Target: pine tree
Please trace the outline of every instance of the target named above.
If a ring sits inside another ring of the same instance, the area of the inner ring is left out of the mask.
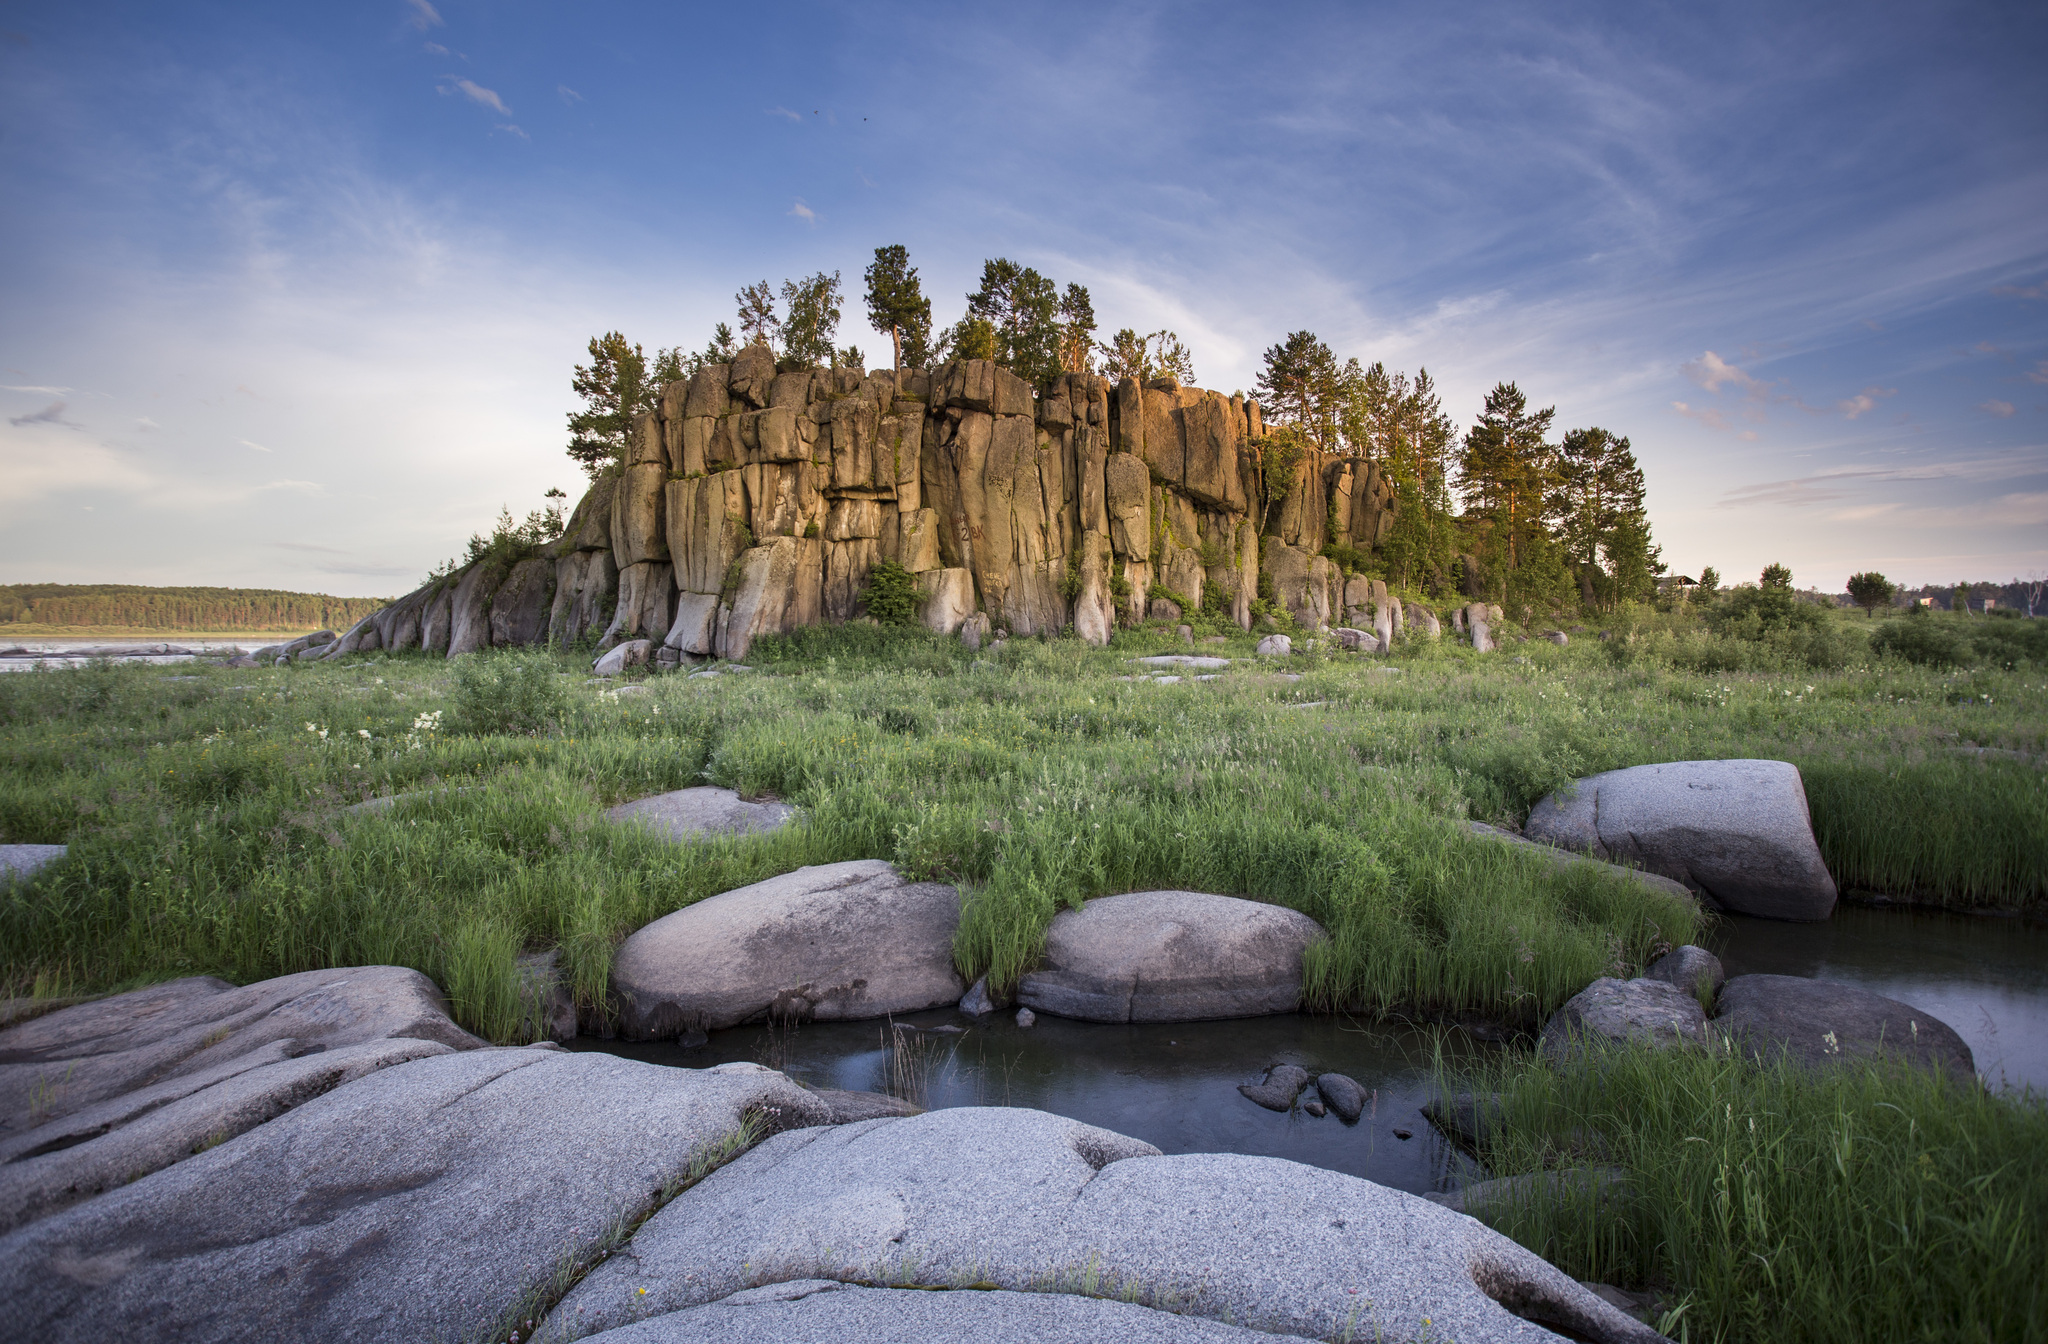
[[[1184,384],[1192,384],[1195,380],[1190,352],[1174,331],[1162,330],[1141,336],[1129,327],[1117,331],[1111,341],[1096,343],[1095,348],[1103,357],[1102,373],[1113,382],[1129,377],[1142,384],[1161,377],[1172,376]]]
[[[1331,451],[1339,446],[1338,424],[1348,390],[1347,374],[1356,370],[1356,360],[1348,369],[1340,368],[1331,349],[1308,330],[1290,333],[1283,342],[1268,349],[1264,355],[1264,367],[1255,386],[1267,418],[1299,428],[1320,450]]]
[[[1051,380],[1061,371],[1062,330],[1059,292],[1054,283],[1034,270],[1003,258],[986,260],[980,289],[967,296],[967,320],[980,319],[989,323],[996,333],[997,361],[1035,387]]]
[[[909,265],[907,249],[899,244],[875,249],[875,259],[865,271],[867,316],[874,330],[890,334],[898,385],[908,354],[908,367],[926,368],[931,352],[931,304],[923,294],[917,270]]]
[[[774,351],[781,329],[781,322],[776,313],[774,292],[766,279],[737,291],[738,323],[746,345],[762,344]]]
[[[1559,448],[1547,504],[1559,540],[1577,570],[1582,600],[1588,607],[1648,597],[1663,566],[1659,561],[1660,549],[1652,543],[1645,505],[1645,480],[1627,439],[1598,427],[1568,431]]]
[[[575,366],[571,387],[585,402],[584,409],[567,417],[571,437],[566,451],[595,480],[614,462],[621,459],[635,416],[656,408],[661,388],[650,379],[650,370],[642,348],[615,331],[591,339],[588,348],[592,364]],[[680,377],[680,359],[674,350],[659,352],[654,373],[671,372]]]
[[[1093,373],[1093,334],[1097,325],[1090,295],[1086,287],[1069,283],[1060,304],[1059,359],[1062,370],[1071,373]]]
[[[1485,548],[1510,584],[1515,570],[1538,560],[1550,549],[1550,536],[1544,525],[1547,499],[1555,468],[1555,451],[1546,440],[1555,410],[1529,411],[1526,397],[1514,383],[1500,383],[1487,396],[1478,422],[1466,434],[1459,460],[1460,488],[1469,516],[1487,523]]]

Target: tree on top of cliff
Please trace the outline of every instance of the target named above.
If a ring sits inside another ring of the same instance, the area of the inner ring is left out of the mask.
[[[591,339],[588,348],[592,363],[574,366],[571,389],[586,402],[583,410],[568,415],[570,438],[566,451],[594,479],[621,456],[635,416],[656,409],[663,385],[685,376],[685,356],[677,349],[659,349],[651,367],[640,345],[628,342],[622,334],[615,331]]]
[[[917,270],[909,265],[907,249],[899,244],[875,249],[875,261],[865,270],[867,316],[874,330],[892,335],[893,367],[899,376],[908,356],[909,368],[926,368],[931,352],[931,303],[923,294]]]
[[[1061,301],[1058,356],[1062,370],[1071,373],[1093,373],[1094,334],[1097,325],[1090,294],[1086,287],[1069,282]]]
[[[980,289],[968,296],[967,318],[989,321],[996,333],[997,361],[1035,387],[1049,381],[1061,372],[1062,319],[1060,295],[1054,282],[1035,271],[1004,258],[986,260]]]
[[[1102,373],[1114,382],[1128,376],[1141,384],[1156,378],[1172,375],[1185,385],[1195,383],[1191,353],[1175,333],[1164,329],[1142,336],[1129,327],[1117,331],[1111,341],[1098,343],[1096,348],[1104,358]]]
[[[745,287],[735,294],[740,331],[748,345],[759,344],[775,349],[781,330],[781,321],[776,312],[774,292],[766,279]]]
[[[1333,452],[1339,447],[1338,426],[1342,406],[1356,371],[1356,360],[1341,368],[1332,350],[1311,332],[1304,330],[1289,334],[1282,343],[1269,348],[1264,354],[1264,367],[1255,386],[1265,418],[1298,427],[1320,449]]]
[[[783,362],[798,368],[838,364],[840,354],[834,342],[841,315],[841,296],[839,272],[827,274],[822,271],[802,280],[783,282],[782,293],[787,309],[780,325],[784,341]]]

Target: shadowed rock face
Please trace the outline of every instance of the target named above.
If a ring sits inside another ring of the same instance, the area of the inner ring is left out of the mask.
[[[1659,979],[1639,978],[1626,981],[1603,977],[1567,1001],[1546,1023],[1538,1050],[1547,1057],[1558,1057],[1587,1044],[1646,1044],[1660,1047],[1704,1045],[1707,1041],[1706,1016],[1698,1000],[1690,990]]]
[[[703,1150],[738,1130],[749,1111],[783,1124],[829,1121],[830,1111],[779,1074],[746,1064],[705,1071],[670,1069],[599,1055],[525,1049],[480,1049],[395,1064],[324,1094],[228,1142],[0,1238],[0,1293],[19,1337],[59,1343],[142,1338],[208,1344],[304,1339],[334,1342],[479,1338],[565,1257],[586,1256],[614,1220],[635,1216]]]
[[[997,1108],[967,1108],[777,1136],[681,1196],[639,1230],[629,1252],[597,1267],[551,1314],[536,1339],[566,1340],[708,1304],[760,1286],[825,1278],[1054,1292],[1081,1287],[1211,1321],[1246,1322],[1284,1336],[1553,1342],[1557,1337],[1525,1317],[1552,1322],[1583,1339],[1650,1342],[1660,1338],[1546,1263],[1471,1219],[1363,1180],[1280,1160],[1216,1154],[1163,1157],[1148,1145],[1042,1112]]]
[[[1584,778],[1569,792],[1546,797],[1532,810],[1524,831],[1530,839],[1646,869],[1680,882],[1732,912],[1786,920],[1819,921],[1831,914],[1838,893],[1814,840],[1803,784],[1795,766],[1776,760],[1683,761],[1633,767]]]
[[[611,974],[623,1032],[629,1039],[659,1039],[771,1017],[831,1020],[863,1019],[957,1003],[967,987],[952,964],[952,940],[959,921],[959,894],[946,884],[905,882],[886,861],[866,860],[805,868],[698,902],[650,924],[625,940]]]
[[[1332,542],[1369,552],[1390,535],[1398,500],[1376,465],[1312,451],[1298,466],[1283,498],[1264,508],[1257,443],[1264,429],[1258,403],[1161,380],[1149,386],[1068,372],[1035,390],[991,361],[960,361],[895,377],[852,369],[777,370],[767,349],[754,347],[662,390],[659,409],[636,419],[623,458],[593,485],[558,540],[522,557],[481,561],[429,584],[361,622],[336,645],[339,652],[415,646],[446,653],[547,641],[560,645],[600,632],[606,645],[641,636],[696,655],[742,658],[754,637],[858,617],[872,568],[893,560],[918,577],[925,624],[950,634],[976,612],[1017,636],[1071,629],[1091,643],[1106,643],[1117,623],[1143,619],[1147,590],[1158,584],[1199,605],[1213,587],[1233,621],[1248,629],[1264,566],[1281,603],[1312,629],[1343,611],[1347,585],[1322,550]],[[1398,636],[1404,615],[1381,587],[1373,611]]]
[[[1733,977],[1722,986],[1711,1026],[1714,1032],[1732,1037],[1741,1048],[1769,1062],[1780,1054],[1810,1069],[1885,1054],[1966,1079],[1975,1072],[1973,1052],[1953,1029],[1919,1009],[1860,988],[1827,981],[1759,974]]]
[[[1018,986],[1017,1001],[1038,1011],[1091,1021],[1118,1022],[1192,1021],[1291,1012],[1299,1008],[1303,951],[1323,930],[1313,919],[1286,908],[1233,897],[1180,890],[1106,896],[1056,916],[1049,928],[1041,968],[1026,974]]]

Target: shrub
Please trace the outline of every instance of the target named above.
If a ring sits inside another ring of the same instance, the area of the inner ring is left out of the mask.
[[[1873,635],[1871,645],[1874,652],[1895,656],[1913,664],[1940,667],[1958,666],[1967,661],[1972,651],[1968,640],[1948,622],[1921,615],[1891,621]]]
[[[860,599],[867,613],[882,624],[900,627],[910,626],[916,619],[918,603],[915,576],[897,561],[885,559],[878,562],[870,571],[868,582],[861,592]]]
[[[472,735],[546,736],[560,723],[568,709],[568,697],[559,683],[557,663],[544,656],[507,652],[474,654],[459,661],[455,671],[453,730]]]

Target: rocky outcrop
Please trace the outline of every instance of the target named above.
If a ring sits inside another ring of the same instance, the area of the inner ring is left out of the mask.
[[[1570,791],[1545,797],[1531,812],[1524,832],[1530,839],[1633,866],[1671,878],[1734,913],[1797,921],[1824,921],[1833,911],[1837,893],[1814,838],[1803,783],[1796,767],[1777,760],[1721,760],[1652,764],[1607,772],[1577,781]]]
[[[1721,962],[1713,953],[1694,945],[1683,945],[1652,962],[1644,971],[1644,977],[1664,981],[1696,995],[1703,995],[1709,1002],[1718,993],[1727,978]]]
[[[1295,1011],[1300,1004],[1303,953],[1324,930],[1310,917],[1280,906],[1234,897],[1186,891],[1152,891],[1102,897],[1056,915],[1048,930],[1041,965],[1021,978],[1016,996],[1019,1003],[1041,1012],[1098,1022],[1171,1022],[1243,1017]]]
[[[644,1224],[627,1253],[601,1263],[551,1311],[535,1340],[568,1340],[728,1299],[743,1291],[816,1279],[1022,1292],[1086,1291],[1209,1321],[1251,1322],[1271,1336],[1554,1342],[1540,1321],[1596,1341],[1656,1341],[1658,1336],[1534,1255],[1472,1219],[1365,1180],[1282,1160],[1226,1154],[1161,1155],[1148,1144],[1039,1111],[978,1106],[779,1135],[686,1192]]]
[[[0,1292],[16,1335],[56,1344],[136,1338],[210,1344],[298,1339],[362,1341],[484,1338],[562,1266],[592,1259],[609,1227],[637,1217],[752,1116],[774,1126],[828,1123],[831,1111],[782,1075],[746,1063],[692,1071],[554,1049],[477,1049],[394,1064],[326,1092],[237,1137],[0,1238]]]
[[[417,647],[444,653],[540,642],[652,640],[684,655],[742,658],[756,637],[862,615],[861,594],[876,563],[894,560],[916,576],[928,627],[952,634],[974,613],[1019,636],[1068,629],[1102,644],[1118,623],[1142,620],[1155,593],[1163,606],[1218,607],[1247,630],[1264,575],[1281,604],[1312,630],[1358,607],[1397,638],[1404,614],[1378,581],[1347,579],[1321,551],[1332,543],[1368,552],[1390,535],[1397,503],[1391,482],[1370,461],[1311,452],[1283,480],[1266,480],[1256,443],[1265,432],[1258,403],[1161,379],[1145,385],[1068,372],[1036,390],[992,361],[960,361],[895,377],[856,369],[779,369],[766,348],[753,347],[664,389],[659,408],[636,419],[621,461],[594,484],[553,544],[483,557],[368,616],[334,645],[337,653]]]
[[[1539,1054],[1555,1059],[1587,1045],[1643,1044],[1657,1047],[1702,1046],[1707,1043],[1706,1014],[1692,991],[1659,979],[1641,978],[1624,981],[1603,976],[1569,1000],[1547,1021],[1539,1042]]]
[[[1966,1079],[1975,1073],[1972,1050],[1951,1027],[1919,1009],[1855,986],[1798,977],[1759,974],[1731,977],[1721,988],[1711,1029],[1718,1036],[1728,1036],[1745,1052],[1770,1064],[1781,1055],[1798,1065],[1816,1069],[1838,1062],[1856,1062],[1883,1054]]]
[[[967,986],[953,967],[952,944],[959,917],[959,895],[950,885],[906,882],[883,860],[861,860],[805,868],[703,900],[657,920],[627,938],[615,958],[611,981],[623,1034],[630,1039],[664,1039],[770,1017],[794,1020],[854,1020],[958,1003]]]

